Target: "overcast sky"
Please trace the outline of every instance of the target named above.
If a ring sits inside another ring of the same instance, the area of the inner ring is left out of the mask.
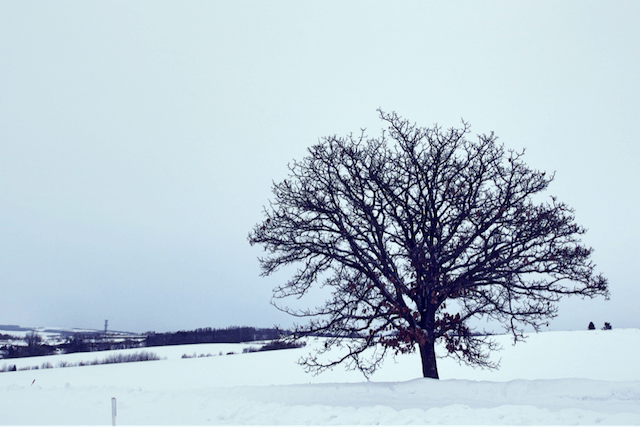
[[[286,178],[287,163],[304,156],[307,148],[323,136],[367,130],[368,136],[377,136],[382,126],[375,109],[391,110],[420,125],[458,126],[462,117],[472,125],[472,134],[495,132],[509,149],[527,148],[525,160],[533,168],[558,172],[549,192],[576,209],[577,222],[589,229],[583,241],[595,249],[593,260],[610,281],[611,301],[569,299],[549,328],[553,330],[585,329],[590,320],[600,327],[606,320],[616,327],[640,327],[638,272],[640,261],[640,224],[638,220],[640,84],[640,1],[440,1],[322,1],[134,2],[0,1],[0,9],[0,324],[102,328],[106,318],[112,330],[167,331],[205,327],[291,325],[291,319],[270,306],[271,288],[288,277],[286,272],[261,279],[256,259],[261,250],[248,244],[247,233],[262,217],[262,207],[269,202],[271,181]]]

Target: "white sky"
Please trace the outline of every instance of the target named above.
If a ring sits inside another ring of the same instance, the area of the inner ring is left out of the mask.
[[[495,132],[509,149],[527,148],[526,161],[534,168],[558,172],[549,192],[576,209],[577,222],[590,230],[583,241],[595,248],[594,261],[610,281],[612,301],[568,301],[551,329],[584,329],[591,320],[599,327],[607,320],[615,327],[640,327],[639,294],[635,269],[640,263],[639,186],[637,126],[640,115],[640,3],[632,1],[439,2],[389,1],[69,2],[13,2],[0,0],[0,324],[102,328],[106,318],[113,330],[158,331],[235,325],[288,326],[291,320],[269,305],[272,287],[288,275],[260,278],[256,258],[261,252],[245,239],[269,198],[271,181],[285,178],[287,162],[300,157],[322,136],[355,132],[366,127],[370,136],[377,136],[381,127],[375,109],[393,110],[420,125],[457,126],[462,118],[470,122],[474,133]]]

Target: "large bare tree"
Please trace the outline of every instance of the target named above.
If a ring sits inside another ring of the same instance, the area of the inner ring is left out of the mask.
[[[469,125],[447,130],[419,127],[392,113],[378,112],[388,127],[378,138],[368,139],[364,136],[327,137],[309,149],[308,156],[289,165],[289,178],[273,185],[273,199],[265,210],[265,218],[249,235],[249,243],[263,245],[268,255],[259,259],[262,275],[270,275],[280,267],[291,264],[299,266],[292,278],[274,290],[274,298],[302,297],[315,285],[329,286],[332,295],[319,308],[298,310],[278,307],[296,316],[309,317],[309,322],[296,327],[294,337],[322,334],[329,336],[324,349],[303,360],[310,370],[320,370],[344,362],[368,375],[376,369],[388,352],[420,351],[424,377],[438,378],[434,345],[441,340],[448,355],[472,365],[492,367],[488,355],[495,345],[488,336],[474,332],[470,320],[482,318],[500,322],[518,340],[526,326],[539,327],[557,314],[557,302],[563,295],[608,296],[607,279],[595,272],[590,256],[593,250],[582,245],[579,238],[586,230],[575,223],[573,210],[552,196],[543,202],[539,195],[553,181],[553,176],[530,168],[522,161],[524,152],[506,151],[493,134],[467,139]],[[340,358],[326,360],[320,355],[337,344],[344,350]]]

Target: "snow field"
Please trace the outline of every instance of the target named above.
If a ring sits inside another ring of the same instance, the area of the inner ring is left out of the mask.
[[[209,344],[135,349],[6,360],[18,367],[40,365],[47,361],[56,366],[60,361],[77,362],[104,358],[109,353],[154,352],[165,360],[119,364],[45,369],[0,373],[0,424],[23,425],[85,424],[111,425],[111,396],[118,400],[117,425],[295,424],[299,425],[448,424],[555,425],[640,424],[640,367],[636,359],[640,351],[640,330],[548,332],[529,335],[527,342],[512,346],[508,336],[496,336],[504,349],[493,356],[502,361],[499,371],[474,370],[449,359],[439,361],[440,381],[420,378],[419,357],[415,354],[389,358],[369,383],[359,373],[338,368],[316,376],[305,373],[296,361],[321,342],[310,341],[306,348],[241,354],[242,349],[256,344]],[[194,353],[213,356],[183,359],[181,355]]]

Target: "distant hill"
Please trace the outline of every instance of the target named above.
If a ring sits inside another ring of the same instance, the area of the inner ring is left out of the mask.
[[[0,325],[0,331],[29,331],[34,330],[31,328],[24,328],[17,325]]]

